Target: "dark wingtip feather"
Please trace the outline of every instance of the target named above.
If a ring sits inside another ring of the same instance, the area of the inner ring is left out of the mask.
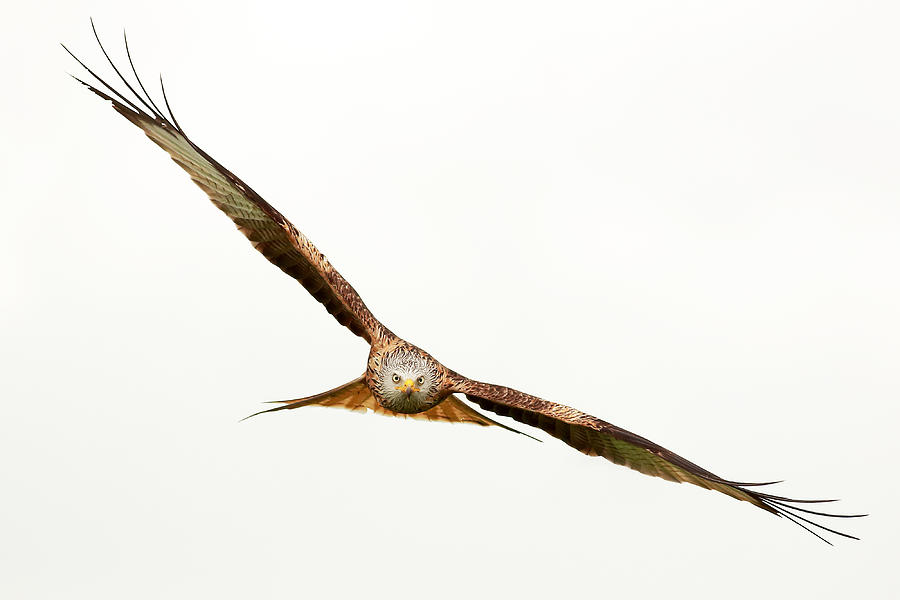
[[[752,483],[744,482],[729,482],[729,484],[738,486],[743,487],[757,487],[773,485],[784,483],[784,480],[776,480],[778,481],[764,482],[750,482]]]
[[[826,518],[859,518],[869,516],[865,514],[845,514],[816,511],[793,505],[796,504],[823,503],[835,502],[837,499],[817,500],[788,498],[783,496],[777,496],[754,491],[735,486],[759,502],[760,506],[780,517],[784,517],[833,547],[833,543],[812,529],[812,527],[849,539],[859,540],[859,537],[833,529],[812,520],[796,513],[800,512]]]
[[[828,518],[860,518],[869,515],[863,514],[845,514],[811,510],[794,505],[799,504],[813,504],[830,503],[838,501],[837,499],[799,499],[747,489],[749,487],[782,483],[783,481],[750,484],[734,482],[704,473],[703,478],[716,483],[727,485],[743,492],[755,501],[755,505],[768,511],[780,517],[784,517],[830,545],[834,545],[807,525],[850,539],[859,540],[858,537],[824,526],[792,511]]]
[[[112,60],[102,43],[92,19],[91,22],[92,29],[96,40],[102,52],[115,73],[126,87],[149,112],[157,119],[162,119],[162,115],[158,114],[150,104],[139,94],[136,91],[122,74]]]
[[[821,535],[817,533],[799,521],[794,518],[790,515],[779,512],[777,512],[778,516],[783,516],[795,524],[799,526],[805,530],[830,546],[834,547],[834,544]]]
[[[118,99],[115,99],[101,92],[93,86],[75,77],[79,82],[86,86],[94,92],[111,101],[116,102],[120,101],[126,105],[136,113],[140,115],[145,115],[142,110],[112,87],[92,70],[71,51],[65,45],[61,43],[62,48],[107,90]]]
[[[93,85],[73,75],[74,79],[103,98],[112,102],[119,112],[129,110],[139,117],[154,121],[165,128],[171,128],[185,135],[183,130],[176,120],[169,104],[161,78],[160,83],[165,104],[169,114],[169,119],[153,100],[143,83],[138,74],[133,60],[125,31],[123,29],[123,37],[127,58],[138,85],[144,96],[139,93],[128,82],[112,60],[101,41],[93,19],[90,19],[91,27],[95,38],[104,56],[116,74],[133,96],[144,108],[140,107],[109,84],[80,59],[64,44],[60,43],[63,49],[89,74],[107,91],[102,91]]]
[[[835,530],[790,511],[789,508],[782,505],[782,506],[775,508],[780,516],[785,516],[792,520],[797,519],[812,526],[836,535],[855,540],[861,539],[852,535]],[[833,515],[825,515],[828,516],[835,516]]]
[[[859,518],[869,516],[868,514],[851,514],[831,513],[811,510],[795,506],[791,506],[787,503],[770,499],[766,502],[809,514],[820,516],[839,518]]]
[[[172,122],[177,130],[183,134],[184,133],[175,116],[169,104],[163,81],[162,74],[160,74],[159,79],[165,105],[169,113]]]
[[[157,106],[143,84],[138,74],[131,55],[126,33],[123,28],[123,36],[126,53],[131,69],[140,88],[155,111],[154,114],[158,119],[165,120],[162,114],[162,112]]]

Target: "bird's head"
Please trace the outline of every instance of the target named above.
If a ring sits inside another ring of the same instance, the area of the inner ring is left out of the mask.
[[[439,403],[447,394],[442,388],[443,380],[443,367],[424,352],[414,347],[401,347],[374,358],[371,364],[374,368],[373,387],[374,395],[380,404],[390,410],[402,413],[416,413],[425,411]]]

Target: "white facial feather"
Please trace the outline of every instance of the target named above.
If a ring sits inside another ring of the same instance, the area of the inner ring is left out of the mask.
[[[419,353],[405,350],[400,350],[385,355],[377,378],[378,392],[382,405],[397,412],[410,413],[422,412],[434,405],[437,398],[437,389],[439,374],[436,366]],[[412,393],[406,394],[406,381],[411,380],[414,384]]]

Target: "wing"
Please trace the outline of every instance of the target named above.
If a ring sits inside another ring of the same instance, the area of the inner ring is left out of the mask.
[[[455,386],[455,391],[464,392],[468,399],[483,408],[502,416],[510,417],[522,423],[539,428],[585,454],[602,457],[645,474],[676,482],[686,482],[745,501],[776,515],[785,517],[830,544],[827,540],[806,526],[812,526],[843,537],[857,538],[816,523],[794,511],[816,516],[848,518],[866,516],[833,514],[800,508],[796,504],[830,502],[834,500],[799,500],[759,492],[747,488],[769,484],[753,483],[741,483],[724,479],[649,440],[573,408],[544,400],[506,387],[465,380]]]
[[[152,100],[138,77],[129,52],[128,59],[136,80],[146,99],[136,92],[116,67],[101,44],[101,49],[116,73],[141,107],[108,84],[63,46],[111,95],[83,81],[76,79],[102,98],[109,100],[120,114],[143,130],[150,139],[165,150],[171,157],[209,197],[211,201],[233,221],[237,227],[268,260],[299,282],[342,324],[371,343],[374,338],[387,331],[370,312],[354,289],[332,266],[323,254],[279,212],[236,176],[208,155],[186,136],[169,109],[167,118]],[[167,98],[164,105],[169,108]]]
[[[384,408],[375,399],[365,382],[365,375],[329,391],[311,397],[282,401],[270,402],[281,406],[254,413],[244,419],[265,413],[314,405],[338,408],[365,413],[369,411],[386,416],[455,423],[467,423],[482,426],[497,426],[510,431],[531,437],[481,414],[452,394],[439,404],[424,412],[411,414],[399,413]]]

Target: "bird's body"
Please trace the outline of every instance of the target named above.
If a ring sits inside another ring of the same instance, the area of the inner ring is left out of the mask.
[[[118,112],[141,129],[171,156],[267,259],[303,285],[338,322],[371,345],[364,374],[339,387],[311,397],[279,402],[279,406],[261,413],[315,405],[374,412],[390,416],[467,423],[511,429],[468,406],[458,395],[462,395],[479,407],[541,430],[586,454],[603,457],[646,474],[718,491],[790,520],[820,537],[806,525],[847,537],[854,537],[817,524],[802,514],[829,517],[846,517],[862,515],[839,515],[810,510],[797,505],[825,501],[797,500],[755,491],[752,486],[765,485],[740,483],[722,478],[644,438],[571,407],[538,398],[506,387],[474,381],[447,368],[425,351],[393,334],[373,315],[357,293],[306,236],[299,232],[286,218],[247,185],[191,141],[174,118],[166,98],[167,117],[150,98],[128,58],[142,97],[103,53],[133,96],[131,100],[101,79],[76,58],[100,83],[103,89],[84,83],[100,97],[110,101]]]

